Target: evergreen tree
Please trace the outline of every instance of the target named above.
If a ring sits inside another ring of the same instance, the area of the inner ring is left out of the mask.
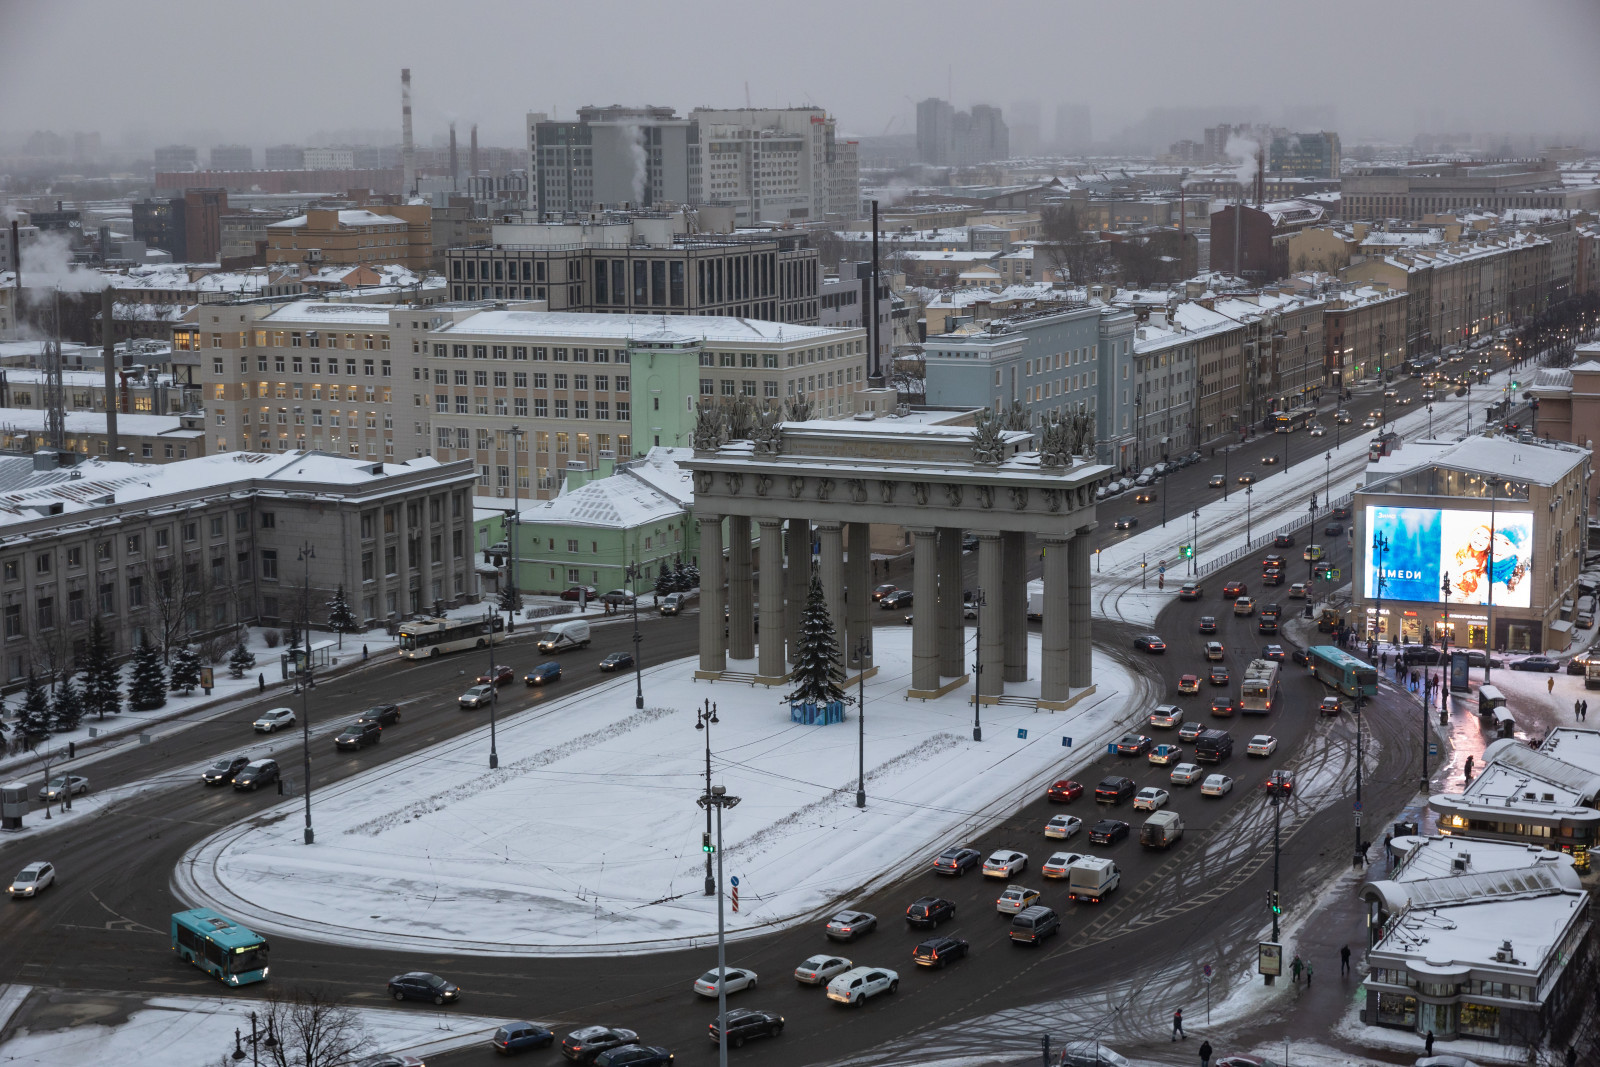
[[[655,584],[654,591],[657,596],[664,596],[678,590],[673,571],[664,565],[659,572]]]
[[[813,572],[802,618],[798,655],[792,676],[797,686],[784,700],[791,704],[811,704],[820,707],[845,699],[842,685],[844,677],[840,652],[819,577]]]
[[[79,691],[69,675],[64,679],[55,692],[51,714],[52,720],[52,727],[55,732],[71,732],[79,727],[84,710]]]
[[[355,632],[360,629],[360,623],[346,600],[342,583],[337,589],[335,597],[327,603],[327,620],[329,627],[338,633],[342,649],[342,636],[348,632]]]
[[[186,695],[200,684],[202,663],[199,654],[186,642],[177,651],[170,675],[170,685],[172,690],[176,691],[180,690]]]
[[[51,732],[51,719],[49,705],[46,693],[34,674],[30,670],[23,704],[17,726],[25,738],[41,738],[49,736]]]
[[[145,711],[158,709],[166,704],[166,673],[159,650],[146,641],[135,652],[132,658],[132,674],[129,687],[129,705],[132,710]]]
[[[246,671],[255,667],[256,663],[256,656],[245,646],[242,640],[233,650],[229,658],[229,666],[231,675],[237,679],[243,677]]]
[[[110,643],[98,617],[93,622],[82,667],[84,678],[82,701],[85,712],[103,719],[106,713],[120,714],[122,700],[119,670],[113,659]]]
[[[283,632],[284,645],[291,649],[300,646],[303,635],[299,618],[295,616],[290,619],[289,625]]]

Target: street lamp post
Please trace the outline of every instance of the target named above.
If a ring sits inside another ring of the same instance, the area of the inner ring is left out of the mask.
[[[633,656],[636,678],[636,709],[644,709],[644,700],[642,692],[641,634],[638,623],[638,593],[637,582],[640,575],[638,564],[634,562],[627,566],[625,573],[631,595],[634,656]]]
[[[1325,456],[1325,483],[1324,506],[1331,509],[1331,450]]]
[[[489,757],[489,769],[498,768],[496,709],[498,701],[499,685],[494,655],[495,641],[495,623],[498,617],[496,612],[491,609],[488,613],[486,620],[489,629],[488,638],[489,669],[488,676],[490,680],[491,695],[490,706],[491,746]]]
[[[864,718],[865,698],[864,694],[865,668],[858,670],[858,786],[856,798],[856,808],[866,808],[866,795],[864,789]],[[868,645],[867,639],[863,636],[857,643],[857,664],[864,664]]]
[[[1284,796],[1284,789],[1281,783],[1270,779],[1266,787],[1269,799],[1274,811],[1273,885],[1270,906],[1272,914],[1272,941],[1276,943],[1279,939],[1280,883],[1280,845],[1281,809]],[[1272,975],[1265,978],[1268,984],[1272,983]]]
[[[1429,417],[1429,434],[1430,440],[1433,436],[1433,405],[1431,402],[1427,405],[1427,409]]]
[[[1359,859],[1363,843],[1362,826],[1362,794],[1364,753],[1362,713],[1365,697],[1362,686],[1358,684],[1356,688],[1355,710],[1357,727],[1356,748],[1356,773],[1355,826],[1355,857]]]
[[[1198,529],[1199,511],[1197,509],[1193,511],[1192,518],[1194,522],[1194,536],[1191,545],[1191,573],[1198,578]]]
[[[1163,464],[1161,496],[1162,508],[1162,526],[1164,529],[1167,519],[1167,506],[1168,448],[1164,443],[1162,451]]]
[[[702,709],[697,709],[696,729],[705,731],[706,748],[705,753],[705,792],[698,802],[706,811],[706,832],[709,837],[712,830],[712,806],[710,725],[719,722],[716,713],[716,706],[707,698]],[[712,856],[708,853],[706,857],[706,872],[704,890],[704,895],[714,895],[717,891],[712,869]]]
[[[1245,491],[1247,500],[1247,530],[1246,547],[1248,547],[1251,541],[1251,505],[1253,493],[1253,486],[1247,486]]]
[[[724,895],[721,890],[723,870],[722,853],[722,810],[736,806],[741,798],[726,794],[725,786],[711,787],[699,803],[706,809],[709,822],[712,809],[716,809],[716,883],[713,889],[718,901],[718,1025],[719,1067],[728,1067],[728,1040],[726,1022],[726,953]],[[711,857],[708,853],[707,860],[709,870]]]
[[[1378,561],[1377,578],[1375,585],[1375,612],[1373,626],[1373,637],[1376,642],[1378,630],[1381,625],[1381,609],[1382,593],[1386,580],[1383,569],[1383,558],[1389,546],[1389,542],[1385,534],[1379,533],[1374,536],[1372,550]]]
[[[510,576],[508,584],[511,594],[507,601],[513,606],[508,615],[508,634],[515,632],[516,606],[520,599],[518,592],[518,564],[519,560],[518,537],[520,530],[520,484],[517,461],[521,440],[525,431],[518,426],[512,426],[509,431],[512,438],[512,476],[513,498],[512,532],[510,538]]]
[[[304,564],[303,597],[304,646],[305,658],[302,667],[304,675],[301,681],[303,741],[303,765],[305,804],[305,824],[303,836],[305,845],[313,844],[315,839],[311,810],[311,764],[309,734],[310,713],[309,694],[314,685],[310,637],[309,600],[309,562],[315,558],[315,548],[307,541],[302,544],[298,558]]]
[[[975,593],[972,603],[976,611],[975,633],[973,703],[974,713],[973,741],[982,741],[980,717],[979,691],[981,686],[982,661],[981,656],[981,630],[982,610],[986,603],[985,591],[980,588]]]

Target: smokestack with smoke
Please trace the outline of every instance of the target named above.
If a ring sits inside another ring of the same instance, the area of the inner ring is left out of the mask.
[[[1228,158],[1238,163],[1235,174],[1239,189],[1239,198],[1242,203],[1246,195],[1245,190],[1251,186],[1255,174],[1260,146],[1255,140],[1231,134],[1223,151]]]
[[[644,207],[648,173],[648,159],[644,143],[645,134],[642,127],[632,126],[627,129],[630,137],[630,154],[633,164],[632,189],[634,202],[637,207]]]
[[[470,133],[469,162],[469,180],[477,176],[479,172],[478,141],[478,127],[476,123],[471,125]]]
[[[35,289],[54,288],[66,292],[97,292],[105,287],[105,279],[98,271],[74,265],[67,237],[58,233],[42,233],[22,251],[21,266],[30,286]]]
[[[402,96],[403,188],[402,193],[408,197],[414,194],[416,189],[411,98],[411,73],[409,68],[403,68],[401,74]]]
[[[452,120],[449,126],[449,162],[452,184],[452,192],[458,189],[458,156],[455,124]]]

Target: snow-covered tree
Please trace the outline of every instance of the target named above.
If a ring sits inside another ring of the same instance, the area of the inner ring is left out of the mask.
[[[785,703],[822,706],[842,701],[845,695],[842,686],[844,675],[839,648],[819,577],[814,571],[802,616],[797,657],[792,677],[796,684],[795,688],[785,699]]]
[[[339,636],[339,645],[342,649],[342,636],[346,633],[355,632],[360,629],[360,623],[347,602],[342,584],[337,589],[335,596],[327,604],[327,623]]]
[[[84,710],[79,691],[68,675],[60,684],[55,691],[51,712],[52,729],[56,732],[69,732],[77,729],[80,724]]]
[[[256,663],[256,657],[241,640],[229,655],[229,665],[231,676],[237,679],[243,677],[246,671],[255,667]]]
[[[161,659],[160,651],[146,641],[134,653],[132,660],[132,674],[129,687],[129,704],[131,709],[137,711],[153,710],[162,707],[166,702],[166,671]]]
[[[175,691],[181,691],[186,695],[200,684],[202,663],[199,655],[189,644],[184,644],[176,651],[170,677],[170,688]]]
[[[51,716],[47,693],[34,674],[30,671],[22,707],[17,725],[24,737],[35,738],[47,737],[51,732]]]
[[[110,643],[98,617],[93,621],[82,666],[84,679],[82,700],[85,712],[103,719],[106,713],[120,714],[122,698],[119,671],[113,657]]]

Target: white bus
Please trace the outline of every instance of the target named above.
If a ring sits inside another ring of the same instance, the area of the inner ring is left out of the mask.
[[[504,629],[504,619],[497,613],[488,618],[461,620],[446,618],[435,618],[411,621],[401,624],[398,631],[398,648],[401,658],[421,659],[466,649],[487,647],[492,634]]]
[[[1248,664],[1241,686],[1241,712],[1263,714],[1270,712],[1279,695],[1279,662],[1268,659],[1255,659]]]

